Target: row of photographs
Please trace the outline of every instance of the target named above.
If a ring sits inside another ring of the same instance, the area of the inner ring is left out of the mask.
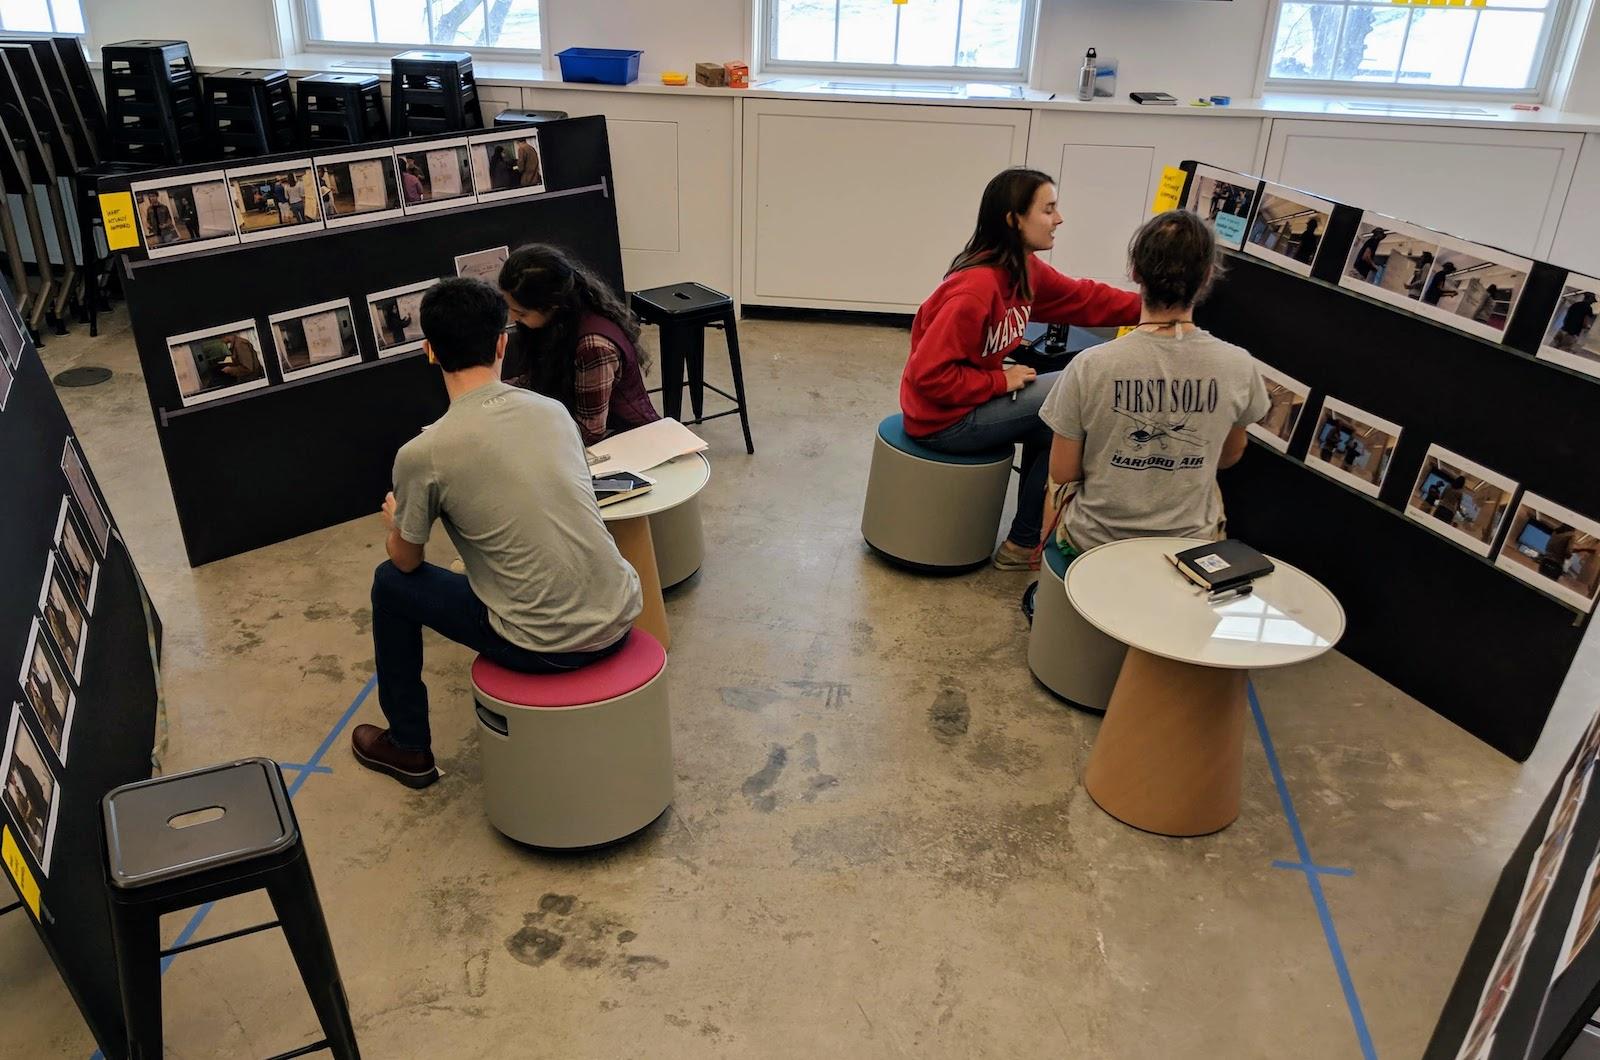
[[[222,324],[170,337],[166,342],[183,405],[190,406],[268,386],[267,357],[255,319]],[[357,336],[357,313],[347,297],[268,315],[268,333],[280,380],[287,381],[357,364],[363,359]],[[424,293],[438,282],[436,277],[367,295],[365,316],[372,330],[378,358],[389,358],[422,348],[421,303]],[[455,257],[456,275],[478,278],[493,284],[510,251],[506,245]]]
[[[9,400],[25,343],[25,334],[20,320],[9,306],[0,303],[0,412],[4,411]]]
[[[1431,444],[1407,500],[1404,514],[1420,525],[1487,559],[1514,577],[1586,613],[1593,610],[1600,592],[1600,524],[1532,492],[1520,492],[1518,483],[1442,446]],[[1384,485],[1402,430],[1401,426],[1332,397],[1323,398],[1305,461],[1310,468],[1376,498]],[[1270,399],[1268,415],[1248,428],[1253,437],[1286,454],[1297,426],[1310,401],[1311,388],[1266,364],[1258,362]]]
[[[1502,341],[1534,262],[1528,259],[1456,239],[1370,211],[1365,214],[1341,271],[1340,285],[1491,341]],[[1308,277],[1317,260],[1335,203],[1297,190],[1212,167],[1199,166],[1185,205],[1213,222],[1222,244]],[[1600,379],[1600,280],[1570,272],[1562,294],[1540,341],[1539,357]]]
[[[109,518],[87,479],[75,442],[67,440],[61,465],[69,490],[63,495],[50,550],[45,555],[41,587],[18,678],[21,694],[10,715],[0,767],[4,781],[0,796],[42,875],[49,874],[60,802],[60,772],[67,765],[90,626],[98,595],[101,563],[109,536]]]
[[[545,165],[536,129],[521,128],[403,147],[380,148],[136,181],[129,185],[147,256],[156,259],[325,228],[329,229],[545,192]]]
[[[1573,763],[1562,778],[1560,792],[1540,844],[1531,861],[1517,905],[1479,1001],[1475,1014],[1456,1060],[1484,1060],[1490,1055],[1506,1005],[1516,988],[1539,921],[1566,856],[1581,807],[1586,803],[1600,747],[1600,714],[1596,715],[1586,732]],[[1590,941],[1600,920],[1600,887],[1596,887],[1596,876],[1600,869],[1600,854],[1589,867],[1564,939],[1553,978],[1560,976]]]

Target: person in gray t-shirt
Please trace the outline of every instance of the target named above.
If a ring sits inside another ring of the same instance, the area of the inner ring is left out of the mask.
[[[1174,209],[1151,219],[1137,232],[1130,246],[1130,266],[1143,300],[1141,323],[1130,335],[1081,352],[1062,373],[1041,409],[1041,419],[1055,431],[1049,477],[1057,483],[1082,482],[1062,516],[1060,542],[1075,554],[1117,539],[1144,536],[1216,537],[1224,517],[1216,472],[1239,461],[1246,447],[1245,425],[1259,421],[1270,408],[1265,386],[1250,354],[1197,328],[1191,321],[1193,308],[1218,270],[1214,232],[1194,213]]]
[[[419,314],[429,358],[440,366],[451,402],[446,414],[401,448],[395,460],[392,491],[383,504],[389,559],[376,569],[372,592],[372,619],[379,701],[390,728],[360,725],[352,733],[353,752],[360,763],[418,789],[438,778],[430,745],[427,689],[422,679],[422,628],[426,626],[507,668],[530,673],[563,672],[591,663],[621,649],[642,606],[639,578],[618,552],[598,510],[579,432],[561,404],[498,380],[505,347],[506,304],[496,288],[474,279],[450,279],[428,290]],[[436,519],[442,521],[465,566],[464,576],[424,562],[424,548]]]

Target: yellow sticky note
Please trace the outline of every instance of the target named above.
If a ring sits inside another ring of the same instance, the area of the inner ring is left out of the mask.
[[[135,248],[140,244],[132,194],[128,192],[100,194],[98,198],[106,233],[108,247],[112,250]]]
[[[1152,215],[1176,208],[1180,205],[1180,199],[1187,175],[1183,170],[1177,167],[1167,166],[1163,171],[1151,208]]]
[[[14,837],[9,825],[0,826],[0,858],[16,885],[21,898],[32,912],[36,921],[40,918],[40,892],[39,887]]]

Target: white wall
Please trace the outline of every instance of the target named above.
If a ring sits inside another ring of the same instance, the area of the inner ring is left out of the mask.
[[[669,69],[691,72],[696,61],[752,60],[748,31],[753,4],[746,0],[545,0],[544,9],[551,54],[570,46],[644,49],[641,68],[649,73]]]
[[[1074,88],[1085,51],[1092,46],[1102,55],[1119,60],[1117,94],[1125,98],[1128,91],[1167,91],[1183,99],[1223,94],[1239,98],[1255,95],[1255,82],[1270,4],[1268,0],[1232,0],[1228,2],[1157,0],[1042,0],[1033,85],[1057,93]]]
[[[278,14],[276,0],[81,0],[92,51],[97,54],[103,45],[131,39],[176,39],[188,41],[197,63],[207,65],[280,54]]]

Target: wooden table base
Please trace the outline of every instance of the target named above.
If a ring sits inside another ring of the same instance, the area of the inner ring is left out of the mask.
[[[664,649],[670,648],[670,637],[651,532],[649,518],[642,516],[606,523],[623,558],[633,566],[639,576],[643,599],[643,608],[635,623],[637,627],[647,630],[661,643]]]
[[[1142,830],[1169,836],[1200,836],[1221,830],[1236,819],[1240,809],[1247,670],[1202,667],[1163,658],[1129,647],[1085,773],[1084,786],[1096,803],[1111,816]]]

